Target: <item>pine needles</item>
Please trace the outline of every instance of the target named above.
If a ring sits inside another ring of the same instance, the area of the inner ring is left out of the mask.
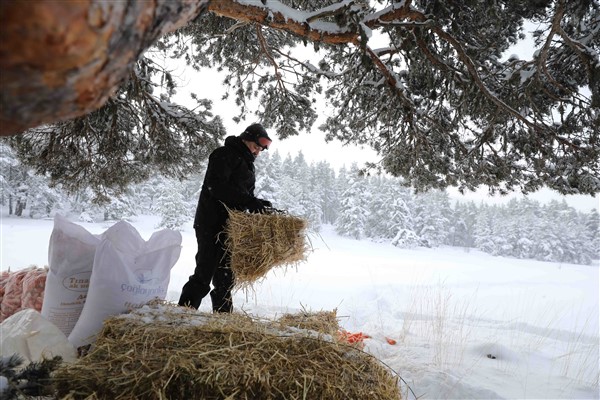
[[[56,356],[50,359],[44,359],[39,362],[33,362],[28,364],[23,368],[21,367],[25,360],[21,356],[14,354],[13,356],[0,358],[0,377],[6,381],[1,384],[3,388],[0,392],[2,399],[11,399],[22,398],[25,396],[50,396],[53,392],[51,374],[62,362],[61,356]]]

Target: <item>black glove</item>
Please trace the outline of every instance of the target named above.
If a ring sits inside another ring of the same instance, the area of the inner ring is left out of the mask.
[[[253,198],[246,206],[247,210],[253,213],[259,213],[263,211],[264,211],[265,207],[260,199],[256,198]]]
[[[272,203],[270,201],[262,199],[259,199],[259,200],[263,205],[266,208],[272,208]]]

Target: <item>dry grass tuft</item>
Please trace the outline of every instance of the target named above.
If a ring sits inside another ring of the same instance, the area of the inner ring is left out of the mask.
[[[63,367],[54,375],[59,398],[164,399],[330,399],[400,399],[398,380],[373,357],[352,347],[326,340],[324,336],[284,326],[279,322],[263,321],[239,314],[204,314],[185,308],[164,304],[143,307],[129,314],[113,317],[105,321],[103,329],[90,353],[75,363]]]
[[[236,288],[247,288],[265,276],[272,268],[280,266],[295,266],[300,262],[305,260],[308,248],[305,231],[307,226],[306,220],[277,211],[261,214],[243,212],[229,209],[229,220],[225,231],[226,235],[225,245],[230,255],[231,266],[236,278]]]
[[[340,329],[339,323],[337,317],[337,310],[331,311],[308,312],[304,310],[296,314],[283,314],[277,321],[284,326],[295,327],[301,329],[314,331],[336,337]]]

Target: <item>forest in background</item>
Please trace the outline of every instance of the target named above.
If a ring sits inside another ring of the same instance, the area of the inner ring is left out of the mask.
[[[272,201],[276,208],[307,219],[313,232],[318,232],[322,224],[332,224],[340,235],[361,239],[386,241],[403,248],[450,246],[473,248],[495,255],[555,262],[590,264],[600,256],[600,215],[597,209],[581,212],[560,201],[553,200],[545,204],[525,198],[511,200],[503,206],[452,200],[446,191],[435,190],[419,193],[403,185],[401,179],[383,175],[365,176],[356,164],[336,171],[325,161],[308,164],[302,153],[284,158],[277,151],[263,153],[256,160],[257,181],[255,195]],[[95,194],[90,190],[68,193],[59,186],[51,187],[47,178],[20,164],[10,146],[0,142],[0,181],[2,188],[0,202],[10,215],[31,218],[48,218],[57,213],[74,216],[82,221],[108,221],[132,218],[136,215],[152,214],[162,216],[158,227],[177,229],[192,220],[204,174],[203,170],[182,181],[157,175],[142,183],[129,186],[124,195],[112,197],[109,204],[95,204]]]

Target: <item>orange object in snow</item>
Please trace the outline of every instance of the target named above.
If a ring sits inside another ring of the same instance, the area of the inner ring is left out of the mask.
[[[363,344],[364,339],[370,338],[370,336],[361,332],[353,333],[343,330],[339,330],[338,334],[340,341],[344,341],[350,344]]]
[[[388,343],[388,344],[393,345],[395,345],[397,343],[396,340],[386,337],[385,338]]]

